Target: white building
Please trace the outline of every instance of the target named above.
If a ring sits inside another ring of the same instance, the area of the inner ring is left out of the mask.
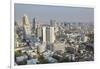
[[[46,27],[42,27],[42,31],[43,43],[46,43]]]
[[[27,16],[25,14],[23,17],[23,24],[25,33],[25,37],[28,38],[30,38],[31,34],[31,25]]]
[[[54,27],[47,27],[46,30],[46,39],[47,43],[54,43],[55,38]]]
[[[87,42],[89,38],[86,36],[84,36],[84,42]]]
[[[50,26],[55,28],[54,29],[55,34],[57,34],[58,30],[59,32],[58,23],[55,21],[57,20],[50,20]]]

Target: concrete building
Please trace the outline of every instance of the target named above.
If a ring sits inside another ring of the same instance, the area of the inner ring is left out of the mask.
[[[31,25],[27,16],[25,14],[23,17],[23,23],[25,34],[26,39],[29,38],[30,38],[31,34]]]
[[[61,42],[57,43],[59,42],[55,43],[54,44],[54,51],[60,51],[65,52],[65,46],[67,46],[63,43],[59,43]]]
[[[55,39],[54,28],[55,27],[47,27],[46,30],[46,39],[47,43],[54,43]]]
[[[86,36],[84,36],[84,42],[87,42],[89,38]]]
[[[37,25],[36,31],[36,35],[38,38],[42,37],[42,29],[41,25]]]
[[[20,62],[27,59],[29,57],[27,55],[23,55],[23,56],[16,57],[16,61],[19,62]]]
[[[46,27],[42,27],[42,33],[43,43],[46,43]]]
[[[33,18],[33,28],[35,31],[36,27],[36,20],[37,19]]]
[[[57,24],[56,20],[50,20],[50,26],[55,28],[54,29],[55,34],[59,31],[58,28],[58,22]]]
[[[44,52],[46,49],[46,43],[42,43],[42,44],[38,46],[38,49],[40,53]]]
[[[31,60],[27,60],[27,64],[29,65],[32,64],[37,64],[39,62],[38,59],[29,59]]]
[[[56,24],[56,20],[50,20],[50,26],[52,27],[56,27],[57,25]]]

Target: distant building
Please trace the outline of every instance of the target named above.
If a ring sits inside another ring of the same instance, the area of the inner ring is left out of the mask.
[[[47,59],[49,63],[57,63],[57,60],[51,57],[47,57],[44,59]]]
[[[41,25],[37,25],[36,34],[36,35],[38,38],[42,37],[42,29]]]
[[[46,43],[46,27],[42,27],[42,33],[43,43]]]
[[[23,55],[23,56],[16,57],[16,61],[19,62],[24,61],[22,60],[27,60],[28,56],[27,55]]]
[[[55,43],[54,44],[54,51],[59,51],[59,50],[63,52],[65,52],[65,46],[67,46],[63,43],[59,43],[61,42],[57,43],[59,42]]]
[[[36,20],[37,19],[33,18],[33,28],[35,31],[36,27]]]
[[[47,43],[54,43],[55,37],[54,31],[54,27],[47,27],[46,30],[46,39]]]
[[[58,22],[57,24],[56,20],[50,20],[50,26],[53,27],[54,27],[54,32],[57,32],[58,30],[58,24],[57,26]]]
[[[20,42],[16,41],[16,47],[19,47],[19,43]]]
[[[27,64],[29,65],[30,64],[37,64],[39,62],[38,59],[29,59],[31,60],[27,60]]]
[[[44,52],[46,49],[46,43],[42,43],[42,44],[38,46],[38,49],[40,53]]]
[[[87,42],[89,38],[86,36],[84,36],[84,42]]]
[[[23,22],[25,34],[26,39],[29,38],[30,38],[31,34],[31,25],[29,21],[27,16],[25,14],[23,17]]]
[[[57,25],[56,26],[56,21],[54,20],[50,20],[50,26],[52,27],[56,27]]]

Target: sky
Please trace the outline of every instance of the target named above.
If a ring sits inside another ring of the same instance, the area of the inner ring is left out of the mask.
[[[23,18],[24,14],[28,16],[30,22],[32,22],[32,19],[35,18],[36,18],[36,20],[41,22],[44,23],[49,23],[51,19],[54,20],[58,21],[59,22],[78,22],[89,23],[93,23],[94,21],[94,10],[93,8],[79,7],[62,6],[57,6],[43,5],[29,4],[20,4],[16,3],[14,6],[14,15],[15,21],[20,22],[22,21],[22,16]]]

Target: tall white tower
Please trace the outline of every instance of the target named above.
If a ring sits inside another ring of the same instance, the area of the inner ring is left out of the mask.
[[[54,43],[55,37],[54,31],[54,27],[50,27],[50,43]]]
[[[47,43],[54,43],[55,37],[54,31],[54,27],[48,27],[46,30],[46,39]]]
[[[26,38],[30,38],[31,34],[31,25],[27,16],[25,14],[23,17],[23,23],[24,27],[25,35]]]
[[[42,31],[43,43],[46,43],[46,27],[42,27]]]

